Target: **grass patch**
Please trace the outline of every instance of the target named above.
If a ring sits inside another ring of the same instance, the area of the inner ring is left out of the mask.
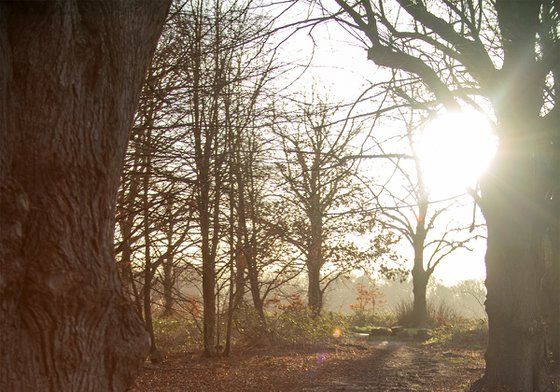
[[[350,331],[356,333],[369,334],[370,332],[374,327],[375,326],[368,325],[366,326],[352,326],[350,327]]]
[[[451,346],[449,345],[473,348],[484,348],[486,344],[488,334],[486,321],[482,320],[464,320],[434,329],[430,333],[430,338],[424,343],[430,345]]]

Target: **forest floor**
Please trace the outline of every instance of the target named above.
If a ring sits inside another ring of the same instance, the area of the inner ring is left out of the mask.
[[[194,353],[178,353],[167,356],[161,364],[146,363],[132,391],[137,392],[239,392],[243,391],[276,392],[386,391],[406,391],[445,392],[464,391],[483,374],[484,366],[483,352],[484,342],[474,341],[449,342],[445,344],[431,344],[408,339],[395,338],[370,340],[362,336],[354,335],[322,346],[276,347],[255,348],[242,350],[238,349],[229,357],[209,359]]]

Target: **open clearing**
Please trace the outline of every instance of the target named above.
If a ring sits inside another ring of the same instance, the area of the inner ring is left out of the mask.
[[[207,359],[193,353],[180,353],[169,356],[160,364],[146,364],[132,391],[137,392],[227,392],[245,391],[280,392],[381,391],[407,391],[444,392],[465,391],[471,383],[482,376],[484,368],[483,350],[479,344],[470,345],[462,344],[447,345],[427,344],[411,340],[371,340],[355,337],[340,340],[328,345],[309,347],[272,347],[248,349],[234,352],[229,358]]]

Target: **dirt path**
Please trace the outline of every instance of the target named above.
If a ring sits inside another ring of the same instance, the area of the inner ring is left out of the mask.
[[[312,381],[315,384],[294,390],[321,392],[337,390],[350,391],[448,391],[463,390],[482,374],[482,364],[479,353],[463,350],[441,351],[408,342],[381,342],[367,345],[367,354],[327,365],[323,372],[325,376]]]
[[[380,341],[352,340],[321,348],[269,349],[254,350],[237,353],[231,357],[215,360],[205,359],[193,354],[182,354],[167,358],[162,364],[154,365],[148,363],[132,391],[137,392],[227,392],[239,391],[286,392],[376,391],[407,391],[444,392],[464,391],[471,383],[482,375],[484,362],[480,351],[457,347],[450,349],[425,345],[411,341]]]

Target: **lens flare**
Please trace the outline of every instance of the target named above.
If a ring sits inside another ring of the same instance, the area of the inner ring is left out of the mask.
[[[342,335],[342,330],[339,328],[335,328],[333,331],[332,336],[335,338],[340,338]]]
[[[323,364],[327,359],[328,355],[325,353],[318,353],[316,356],[316,360],[317,364]]]

